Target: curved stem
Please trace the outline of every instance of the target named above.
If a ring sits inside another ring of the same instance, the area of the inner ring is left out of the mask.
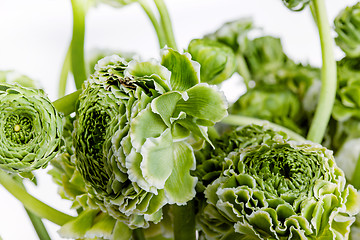
[[[84,52],[85,27],[85,18],[88,6],[87,0],[71,0],[72,5],[73,17],[73,29],[71,45],[71,62],[72,70],[74,77],[76,89],[80,89],[82,84],[86,79],[87,77],[85,65]]]
[[[145,12],[150,20],[156,32],[158,38],[159,44],[160,49],[164,48],[166,44],[166,40],[165,33],[161,27],[161,26],[156,18],[156,17],[148,4],[143,0],[139,0],[138,2]]]
[[[67,95],[52,102],[57,111],[62,113],[66,116],[74,112],[75,112],[76,106],[76,102],[78,98],[79,95],[81,94],[82,90],[78,90],[74,92]]]
[[[165,32],[166,40],[167,38],[167,43],[168,47],[173,48],[171,49],[177,50],[177,47],[173,31],[170,17],[166,6],[164,1],[162,0],[154,0],[155,3],[160,15],[161,24]]]
[[[285,132],[288,136],[294,140],[301,142],[302,142],[307,140],[300,135],[287,128],[284,127],[268,121],[255,118],[241,116],[233,115],[229,115],[220,122],[232,125],[241,126],[250,124],[263,125],[267,125],[272,128],[279,131]]]
[[[58,97],[62,97],[65,95],[66,89],[67,80],[68,76],[71,66],[71,44],[70,44],[67,51],[63,64],[60,75],[58,93]]]
[[[333,48],[333,40],[331,36],[330,27],[327,16],[325,7],[324,0],[312,0],[313,12],[319,31],[320,40],[322,53],[322,58],[323,62],[321,76],[322,85],[319,100],[312,123],[310,129],[306,138],[314,142],[321,143],[323,139],[331,114],[335,98],[337,81],[336,68],[336,62],[334,57]]]
[[[195,240],[196,238],[195,223],[195,209],[194,201],[190,201],[186,204],[188,205],[181,206],[173,205],[174,223],[174,239],[177,240]]]
[[[39,240],[51,240],[49,235],[41,219],[36,215],[27,209],[25,208],[27,214],[39,238]],[[16,180],[21,187],[22,187],[25,191],[26,189],[23,183],[23,178],[22,180],[19,176]]]
[[[67,222],[74,219],[74,217],[63,213],[51,207],[40,201],[31,195],[14,180],[11,176],[4,172],[0,170],[0,183],[3,187],[23,204],[25,208],[38,216],[38,217],[47,219],[52,222],[56,224],[61,226]]]

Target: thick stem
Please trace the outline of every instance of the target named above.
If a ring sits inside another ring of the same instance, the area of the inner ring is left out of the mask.
[[[65,57],[61,71],[60,75],[58,92],[58,96],[59,98],[64,96],[66,92],[67,79],[70,71],[71,65],[71,44],[70,44]]]
[[[76,102],[78,98],[79,95],[81,94],[82,90],[78,90],[65,96],[54,101],[53,104],[57,111],[62,113],[66,116],[74,112],[75,112],[76,106]]]
[[[159,44],[160,49],[164,48],[166,44],[166,38],[164,30],[161,27],[161,26],[156,18],[156,17],[150,7],[147,3],[147,2],[143,0],[138,0],[139,3],[147,15],[151,22],[156,32],[158,38]]]
[[[173,48],[171,49],[177,50],[177,47],[173,31],[172,26],[171,20],[166,6],[164,1],[162,0],[154,0],[155,3],[160,15],[161,24],[165,32],[166,40],[167,38],[167,43],[168,47]]]
[[[132,233],[132,238],[135,240],[145,240],[145,238],[144,234],[143,229],[134,229]]]
[[[266,125],[276,130],[284,132],[291,138],[294,140],[301,142],[305,141],[307,140],[300,135],[287,128],[284,127],[268,121],[255,118],[234,115],[230,115],[228,116],[222,120],[222,123],[224,123],[237,126],[241,126],[251,124],[262,125]]]
[[[74,77],[76,89],[80,89],[82,84],[86,79],[87,77],[85,64],[84,53],[85,26],[85,18],[88,6],[88,0],[71,0],[72,5],[73,17],[73,29],[71,45],[71,62],[72,70]]]
[[[9,175],[3,171],[0,171],[0,183],[3,187],[23,204],[25,208],[38,216],[38,217],[47,219],[52,222],[58,225],[62,226],[69,221],[74,219],[74,217],[63,213],[51,207],[40,201],[31,195],[16,181]]]
[[[314,142],[321,143],[325,134],[326,130],[331,114],[335,98],[337,81],[336,68],[336,62],[334,57],[333,48],[333,40],[331,36],[330,27],[327,16],[325,7],[324,0],[312,0],[313,11],[313,15],[318,26],[321,46],[323,63],[322,68],[321,77],[322,85],[319,100],[312,123],[310,129],[306,138]]]
[[[194,211],[195,206],[194,201],[191,201],[186,204],[188,205],[181,206],[173,205],[174,223],[174,236],[175,240],[195,240],[196,238],[195,223],[195,209]]]

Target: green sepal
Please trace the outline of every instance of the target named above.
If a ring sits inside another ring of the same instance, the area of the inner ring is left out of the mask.
[[[125,223],[118,221],[117,221],[114,228],[111,240],[127,240],[131,238],[132,231],[131,230]]]

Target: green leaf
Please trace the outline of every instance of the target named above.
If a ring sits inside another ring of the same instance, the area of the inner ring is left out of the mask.
[[[67,238],[84,238],[87,232],[93,226],[93,222],[96,216],[99,212],[99,210],[93,209],[88,209],[79,214],[80,215],[73,220],[69,222],[68,222],[60,228],[59,232],[60,236]]]
[[[176,108],[177,112],[183,111],[183,112],[196,118],[217,122],[224,118],[227,114],[227,102],[224,95],[218,91],[215,87],[212,87],[207,84],[199,84],[187,90],[189,99],[185,101],[186,100],[181,99],[178,103]]]
[[[173,144],[173,152],[174,160],[173,171],[168,179],[165,184],[165,193],[168,200],[169,204],[175,203],[179,205],[185,204],[189,201],[196,195],[195,186],[197,182],[197,178],[190,176],[190,170],[195,170],[195,157],[192,149],[190,145],[184,142],[177,142]]]
[[[166,67],[171,73],[170,84],[172,90],[184,91],[194,86],[199,83],[200,79],[199,72],[200,66],[198,63],[191,60],[189,54],[181,54],[171,49],[165,49],[162,54],[162,65]]]

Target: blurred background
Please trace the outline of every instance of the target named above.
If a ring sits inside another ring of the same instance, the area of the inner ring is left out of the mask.
[[[40,82],[52,101],[57,99],[57,86],[63,61],[71,39],[72,27],[72,13],[70,0],[0,0],[0,70],[15,70]],[[245,17],[251,17],[256,25],[263,33],[281,37],[285,52],[291,59],[321,67],[321,55],[318,34],[310,12],[308,8],[301,12],[291,12],[283,4],[281,0],[254,0],[250,1],[230,0],[166,0],[172,21],[175,35],[179,49],[185,49],[192,38],[198,38],[219,28],[223,23]],[[86,20],[86,32],[85,47],[87,51],[96,48],[112,49],[116,52],[126,51],[138,53],[142,58],[159,58],[159,50],[156,35],[150,22],[140,6],[134,4],[121,8],[116,8],[103,4],[99,4],[89,10]],[[21,204],[0,185],[0,236],[5,240],[34,239],[38,238]],[[51,206],[72,215],[75,213],[70,210],[70,202],[61,199],[57,194],[57,187],[47,173],[49,168],[35,171],[38,181],[38,187],[31,184],[25,184],[30,193]],[[357,2],[353,0],[326,0],[328,16],[331,24],[340,10]],[[236,99],[242,92],[242,83],[236,76],[230,81],[221,86],[230,102]],[[46,226],[52,239],[61,239],[56,232],[59,227],[45,220]],[[75,89],[71,77],[68,81],[67,92],[69,93]],[[336,59],[340,59],[342,55],[340,49],[335,48]]]

